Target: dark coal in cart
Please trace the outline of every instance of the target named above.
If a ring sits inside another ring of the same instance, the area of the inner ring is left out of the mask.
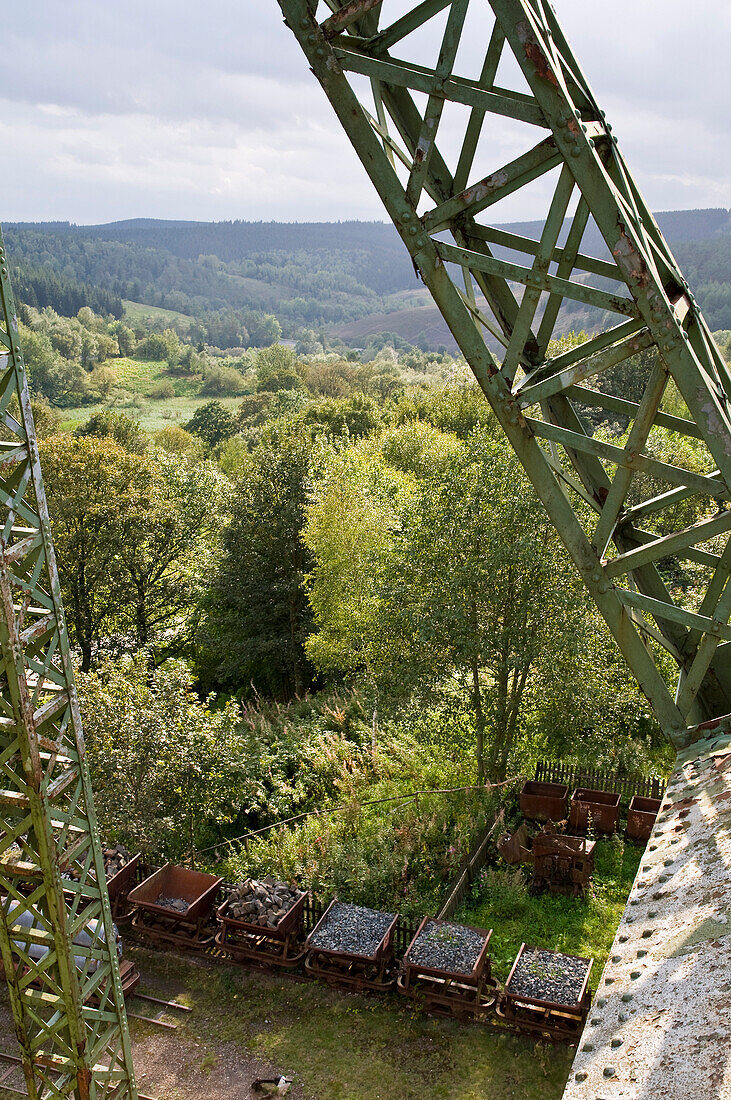
[[[628,809],[626,835],[628,839],[640,844],[646,844],[654,826],[656,818],[661,806],[661,799],[648,798],[635,795],[631,800]]]
[[[230,913],[231,901],[230,895],[218,909],[217,914],[220,924],[215,943],[238,962],[242,962],[266,968],[270,967],[291,969],[299,965],[305,956],[304,941],[304,916],[307,894],[302,892],[274,927],[267,927],[235,917]]]
[[[211,915],[223,878],[167,863],[129,892],[128,901],[133,907],[132,927],[145,938],[164,944],[185,948],[201,948],[213,945],[217,926]]]
[[[569,820],[570,827],[574,830],[580,832],[587,831],[590,825],[598,832],[609,834],[614,833],[618,828],[620,797],[619,793],[579,787],[574,790],[571,798]]]
[[[305,968],[308,973],[325,980],[331,985],[362,990],[386,991],[395,986],[394,938],[399,916],[344,902],[334,899],[306,940]]]
[[[497,982],[492,978],[489,944],[492,931],[451,923],[435,918],[424,917],[405,954],[401,972],[398,979],[398,988],[401,993],[420,1001],[427,1012],[463,1019],[478,1018],[491,1010],[495,1002]]]
[[[575,896],[583,896],[591,882],[594,870],[596,843],[585,838],[555,833],[542,833],[535,835],[533,842],[533,876],[531,882],[531,889],[535,894],[547,890],[553,893]]]
[[[520,810],[525,818],[545,822],[549,820],[556,822],[566,820],[568,807],[568,786],[560,783],[537,781],[526,781],[520,793]]]
[[[589,981],[593,960],[529,946],[523,942],[497,1004],[497,1016],[516,1031],[541,1039],[576,1041],[582,1032],[591,1004],[591,992]]]

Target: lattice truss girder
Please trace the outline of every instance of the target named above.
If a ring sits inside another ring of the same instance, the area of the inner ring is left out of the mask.
[[[0,627],[0,952],[9,990],[17,1038],[20,1043],[27,1090],[30,1097],[137,1098],[114,933],[84,749],[84,745],[36,441],[4,249],[0,240]]]
[[[294,32],[433,297],[666,733],[677,747],[689,741],[693,724],[731,712],[730,548],[731,429],[728,369],[661,232],[639,193],[608,124],[546,0],[352,0],[278,0],[288,26]],[[500,202],[537,182],[553,189],[538,240],[498,228]],[[593,307],[616,319],[577,348],[549,354],[561,307],[566,300]],[[659,352],[639,402],[605,391],[613,368],[652,347]],[[660,460],[652,448],[658,429],[688,437],[697,441],[702,454],[693,467]],[[670,589],[656,566],[671,556],[693,563],[695,589],[703,594],[694,604]],[[522,151],[486,174],[477,163],[491,151],[504,120],[514,120]],[[630,427],[623,442],[595,434],[585,413],[587,406],[625,417]],[[679,667],[678,689],[671,693],[655,663],[654,642],[669,650]],[[673,415],[661,407],[669,379],[676,384],[690,416]],[[607,247],[604,259],[581,251],[588,228],[597,227]],[[466,76],[460,58],[484,42],[479,75]],[[685,528],[677,516],[681,502],[692,502],[700,519]],[[640,489],[649,482],[657,487],[645,500]]]

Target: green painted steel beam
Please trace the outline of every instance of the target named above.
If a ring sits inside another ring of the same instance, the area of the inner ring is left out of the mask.
[[[673,744],[684,744],[699,721],[731,712],[731,664],[715,640],[731,616],[721,564],[728,535],[725,518],[713,517],[731,487],[731,378],[702,315],[623,158],[616,139],[548,3],[540,0],[472,0],[465,11],[461,1],[364,5],[319,4],[314,0],[278,0],[284,15],[409,252],[619,646]],[[631,319],[594,335],[581,347],[551,358],[549,345],[565,301],[575,301]],[[594,376],[611,377],[611,368],[632,353],[655,348],[662,366],[651,378],[640,401],[588,389]],[[709,571],[703,615],[687,607],[667,589],[654,563],[667,549]],[[546,220],[539,240],[512,234],[496,225],[503,200],[538,181],[546,193]],[[655,427],[696,438],[706,453],[693,469],[658,460],[650,449]],[[626,416],[630,423],[627,447],[596,438],[580,411],[587,404]],[[477,26],[484,37],[484,59],[478,80],[461,70],[457,34],[475,36]],[[665,683],[645,642],[648,632],[673,653],[679,666],[677,689]],[[502,166],[492,150],[490,115],[503,127],[515,124],[515,159]],[[700,523],[692,536],[676,529],[672,508],[694,494],[699,497]],[[638,471],[673,487],[638,505],[628,497]],[[689,420],[665,413],[661,400],[666,377],[673,379],[690,412]],[[659,625],[646,624],[612,577],[627,565],[635,594]],[[498,66],[504,53],[511,53],[528,87],[497,87]],[[607,247],[605,256],[592,256],[581,243],[593,222]],[[467,107],[460,122],[442,110],[442,98]],[[550,135],[536,147],[525,122],[550,129]],[[362,75],[377,89],[375,108],[364,100]],[[688,538],[712,533],[714,546],[688,544]],[[541,415],[525,418],[521,408],[533,400]],[[640,518],[661,529],[638,531],[632,523]],[[604,560],[606,541],[611,536],[616,557]],[[597,518],[595,530],[587,525],[586,503]],[[569,195],[579,200],[567,218]],[[496,167],[485,176],[484,166],[491,158]]]
[[[27,1093],[32,1099],[74,1097],[78,1100],[136,1100],[137,1095],[101,843],[97,828],[71,660],[32,413],[4,247],[0,237],[0,341],[9,351],[0,361],[0,418],[4,438],[0,486],[0,713],[0,800],[4,825],[0,835],[0,949],[21,1056]],[[89,935],[88,947],[72,944],[82,927]],[[40,960],[33,957],[32,944],[47,952]],[[12,397],[20,410],[18,420],[9,411]],[[85,959],[82,970],[77,967],[76,957]],[[72,870],[75,880],[60,877]]]

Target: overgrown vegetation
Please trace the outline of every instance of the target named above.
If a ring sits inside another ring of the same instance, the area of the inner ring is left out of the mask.
[[[476,831],[513,800],[517,783],[542,756],[615,769],[665,772],[670,761],[665,742],[462,360],[381,336],[359,352],[333,340],[318,324],[291,323],[289,344],[279,341],[284,321],[263,306],[250,315],[232,290],[213,309],[197,300],[196,278],[210,295],[237,275],[243,283],[277,276],[296,294],[308,280],[309,259],[287,262],[257,250],[219,260],[176,253],[175,276],[191,278],[190,297],[176,298],[147,255],[138,273],[158,285],[157,297],[126,279],[142,244],[57,230],[87,279],[118,260],[117,278],[98,285],[125,300],[122,316],[103,296],[66,314],[72,266],[36,282],[20,312],[65,605],[79,671],[79,690],[103,832],[156,860],[192,861],[233,878],[274,873],[315,891],[415,917],[436,910]],[[595,887],[586,901],[529,897],[521,874],[492,866],[460,917],[495,929],[493,947],[499,972],[523,941],[602,957],[637,865],[635,853],[601,843]],[[701,449],[687,436],[682,457],[665,429],[655,429],[648,444],[658,458],[705,472]],[[334,260],[311,294],[329,304],[360,293]],[[670,558],[660,564],[666,585],[691,595],[700,584],[699,564]],[[623,365],[612,384],[633,401],[654,360],[645,352]],[[623,444],[628,424],[586,406],[597,436]],[[715,510],[715,503],[691,496],[678,503],[684,526]],[[27,231],[32,264],[44,264],[45,230]],[[661,489],[643,473],[633,482],[638,501]],[[672,385],[662,407],[677,417],[688,413]],[[566,350],[586,337],[569,332],[552,351]],[[377,280],[365,260],[359,275]]]

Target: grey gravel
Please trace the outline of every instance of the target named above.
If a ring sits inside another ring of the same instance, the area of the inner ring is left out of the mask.
[[[326,950],[350,953],[366,957],[373,956],[394,919],[395,915],[348,903],[335,902],[324,919],[309,937],[310,946]]]
[[[573,1006],[578,1002],[589,965],[588,962],[556,952],[537,948],[524,948],[523,952],[507,988],[510,992],[530,999],[554,1002],[566,1006]]]
[[[407,957],[408,961],[418,966],[463,974],[472,973],[485,943],[485,937],[475,930],[462,925],[432,921],[428,921],[417,938],[408,950]]]
[[[156,905],[181,913],[187,912],[189,904],[185,899],[168,897],[161,894],[157,898],[155,902]]]

